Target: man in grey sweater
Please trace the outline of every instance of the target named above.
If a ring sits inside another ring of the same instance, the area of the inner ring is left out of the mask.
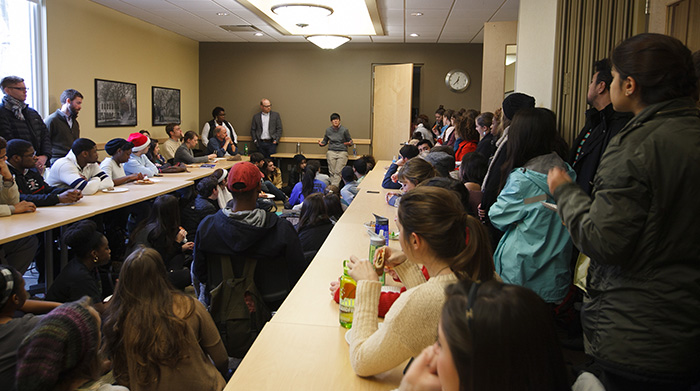
[[[327,158],[331,184],[338,186],[341,178],[341,170],[347,163],[348,158],[347,147],[352,145],[353,141],[350,135],[349,130],[340,124],[340,115],[334,112],[330,117],[332,126],[327,128],[323,139],[318,141],[319,146],[324,146],[328,145]]]

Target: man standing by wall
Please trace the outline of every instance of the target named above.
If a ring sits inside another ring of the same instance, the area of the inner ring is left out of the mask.
[[[592,107],[586,111],[586,121],[582,130],[572,145],[569,157],[569,162],[577,174],[576,181],[587,194],[591,195],[593,179],[602,156],[609,142],[627,123],[633,116],[629,113],[620,113],[615,111],[611,102],[610,91],[610,85],[613,79],[611,72],[610,60],[606,58],[595,62],[594,71],[587,94],[587,103]]]
[[[47,118],[46,123],[51,141],[52,145],[52,153],[51,162],[52,164],[58,159],[67,155],[71,148],[74,141],[80,137],[80,128],[77,117],[82,105],[83,95],[78,91],[74,89],[67,89],[61,94],[60,99],[62,106]]]
[[[263,98],[260,102],[261,112],[254,115],[252,120],[251,129],[251,136],[258,150],[267,158],[276,153],[277,146],[282,134],[282,125],[279,113],[271,111],[271,102],[267,99]]]
[[[325,135],[323,139],[318,141],[319,146],[324,146],[328,145],[327,159],[330,177],[330,181],[332,185],[338,186],[341,178],[341,170],[347,163],[348,158],[347,147],[352,145],[353,142],[348,129],[340,124],[340,115],[334,112],[330,117],[332,126],[326,129]]]
[[[29,108],[25,101],[27,97],[27,89],[23,78],[16,76],[7,76],[0,81],[0,87],[5,94],[0,105],[0,136],[8,140],[19,138],[31,142],[37,154],[37,158],[36,167],[42,174],[46,164],[51,158],[51,142],[48,130],[42,118],[36,110]]]

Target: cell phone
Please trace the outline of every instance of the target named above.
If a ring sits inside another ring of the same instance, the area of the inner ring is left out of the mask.
[[[214,168],[215,166],[215,164],[203,164],[199,167],[206,168]]]
[[[379,191],[376,191],[368,190],[367,193],[375,194],[379,194]]]
[[[557,204],[549,203],[550,202],[541,201],[541,204],[546,208],[556,212],[558,211],[558,207]]]

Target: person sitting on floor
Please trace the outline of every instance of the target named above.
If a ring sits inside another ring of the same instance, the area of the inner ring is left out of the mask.
[[[210,176],[202,179],[197,183],[196,188],[197,194],[196,198],[186,205],[182,210],[182,226],[188,232],[187,239],[190,243],[194,241],[197,228],[202,219],[207,216],[216,213],[220,208],[218,202],[219,190],[217,178]]]
[[[342,181],[344,185],[340,191],[342,205],[346,208],[348,207],[356,195],[358,190],[357,185],[358,185],[357,178],[354,171],[352,167],[346,165],[341,171],[341,175]]]
[[[55,205],[60,203],[67,204],[78,202],[82,197],[82,191],[75,189],[66,189],[49,186],[45,181],[43,177],[35,168],[37,158],[32,144],[22,139],[12,139],[7,144],[7,164],[10,171],[14,176],[20,195],[20,200],[34,203],[38,207]]]
[[[287,205],[288,197],[277,187],[270,181],[265,178],[266,164],[265,159],[262,153],[258,152],[253,152],[250,156],[250,163],[254,164],[261,171],[261,175],[263,175],[262,184],[261,188],[263,192],[274,195],[275,200],[284,201],[288,210],[293,205]]]
[[[318,251],[334,226],[327,213],[324,201],[324,195],[321,193],[315,193],[306,197],[302,205],[299,221],[297,225],[298,235],[304,252],[313,251]]]
[[[52,186],[64,188],[71,188],[79,190],[85,195],[91,195],[100,190],[113,188],[114,184],[111,178],[105,173],[101,169],[98,163],[98,156],[96,145],[92,140],[85,138],[79,138],[73,144],[71,150],[66,157],[59,159],[53,163],[47,179],[47,183]]]
[[[113,180],[115,187],[125,183],[137,180],[142,180],[144,177],[143,173],[137,172],[130,175],[126,175],[123,166],[130,158],[134,144],[121,138],[115,138],[106,143],[105,150],[110,156],[103,160],[103,161],[100,165],[101,169]]]
[[[193,148],[195,148],[199,141],[199,137],[194,131],[187,131],[184,136],[184,141],[178,148],[175,154],[174,161],[176,163],[192,164],[197,163],[205,163],[212,161],[216,158],[216,154],[210,154],[206,156],[194,157]]]
[[[320,180],[316,179],[316,175],[318,167],[310,162],[307,166],[301,182],[296,184],[293,189],[288,202],[293,206],[302,203],[305,197],[316,192],[324,192],[326,185]]]

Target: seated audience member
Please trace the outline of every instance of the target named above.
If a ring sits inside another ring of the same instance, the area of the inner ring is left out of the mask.
[[[242,272],[245,259],[257,259],[254,281],[264,301],[270,310],[276,310],[291,290],[305,269],[306,265],[302,249],[294,228],[291,223],[278,217],[275,213],[256,208],[256,203],[261,187],[261,171],[250,162],[239,162],[232,167],[228,176],[228,188],[234,196],[228,207],[204,218],[197,229],[194,252],[193,273],[200,282],[206,283],[205,298],[209,291],[219,285],[222,279],[220,260],[222,255],[231,257],[234,274],[238,275]]]
[[[228,369],[228,357],[219,333],[211,317],[204,306],[196,300],[174,289],[168,280],[163,260],[158,252],[150,248],[138,247],[126,260],[121,269],[120,278],[110,305],[105,315],[104,328],[106,350],[111,358],[116,382],[134,391],[143,390],[188,390],[221,391],[226,385],[221,373]]]
[[[61,304],[47,301],[29,300],[29,295],[25,288],[25,282],[21,274],[12,267],[0,265],[0,382],[6,390],[14,390],[15,380],[15,371],[17,359],[17,349],[24,338],[41,319],[43,314],[48,312]],[[19,310],[24,314],[20,317],[16,317]]]
[[[322,182],[326,185],[326,187],[330,185],[330,179],[329,175],[323,174],[321,171],[321,166],[319,161],[317,160],[311,160],[307,162],[307,168],[309,164],[310,165],[315,167],[316,173],[315,179],[316,179]]]
[[[570,389],[566,373],[566,369],[556,330],[547,306],[538,296],[528,289],[495,281],[476,283],[469,281],[461,281],[447,288],[445,303],[441,311],[437,342],[427,348],[412,362],[401,383],[399,391],[440,390],[510,390],[533,391],[564,391]],[[428,384],[434,388],[426,388]]]
[[[401,187],[401,192],[387,192],[386,196],[386,200],[389,205],[398,206],[397,202],[403,194],[413,189],[423,181],[437,176],[437,172],[431,163],[419,157],[415,157],[406,162],[403,167],[398,173],[397,180]]]
[[[104,309],[102,284],[97,267],[107,264],[110,260],[111,253],[107,239],[102,233],[98,231],[96,223],[91,220],[82,220],[70,226],[64,234],[63,241],[73,250],[74,258],[62,270],[54,282],[50,287],[46,295],[47,300],[64,303],[78,300],[84,296],[92,298],[93,305],[101,314]]]
[[[226,208],[228,203],[232,198],[231,192],[227,188],[227,177],[228,171],[223,169],[216,169],[212,175],[217,181],[218,194],[217,201],[220,209]]]
[[[155,165],[160,173],[172,173],[183,172],[187,171],[187,167],[182,163],[174,163],[172,164],[168,162],[163,155],[160,154],[160,148],[157,140],[152,138],[146,155],[151,162]]]
[[[84,298],[79,301],[63,304],[44,316],[22,342],[17,352],[17,366],[16,379],[17,389],[21,391],[66,390],[74,391],[80,389],[87,383],[98,379],[104,366],[104,360],[99,353],[101,336],[100,328],[101,320],[96,310],[90,306],[90,298]],[[93,383],[92,386],[101,391],[130,391],[123,387],[106,384],[101,385]]]
[[[140,133],[146,136],[150,139],[152,139],[151,135],[149,131],[144,129],[140,129],[142,130],[139,130],[139,134]]]
[[[165,163],[166,162],[171,159],[174,159],[176,151],[180,147],[183,134],[180,125],[175,123],[168,123],[165,128],[166,134],[168,135],[168,139],[164,142],[161,151],[162,151],[162,155],[165,159]],[[150,146],[149,149],[150,152]]]
[[[447,177],[436,177],[425,180],[418,186],[429,186],[445,188],[445,189],[453,191],[460,201],[466,212],[475,217],[476,217],[476,209],[471,209],[469,202],[469,192],[460,181]]]
[[[324,196],[324,202],[326,207],[326,211],[332,223],[335,224],[339,220],[343,213],[344,209],[339,196],[337,186],[331,185],[326,188]]]
[[[179,204],[176,197],[166,194],[157,197],[153,203],[147,218],[140,223],[132,233],[129,242],[132,250],[139,245],[155,249],[160,255],[168,272],[168,278],[175,287],[182,290],[191,284],[189,267],[191,259],[186,252],[192,251],[194,243],[186,241],[187,233],[181,226]]]
[[[345,166],[341,171],[341,175],[343,186],[340,191],[341,199],[341,203],[347,208],[350,204],[354,198],[357,193],[358,189],[357,187],[358,185],[357,179],[353,168],[349,166]]]
[[[98,155],[95,143],[91,140],[84,138],[79,138],[74,142],[70,152],[67,156],[56,161],[52,166],[47,179],[47,183],[51,186],[66,188],[71,188],[79,190],[85,195],[90,195],[95,194],[98,190],[113,188],[114,184],[111,178],[102,171],[98,163]]]
[[[56,188],[48,185],[41,174],[35,169],[36,163],[36,158],[34,149],[30,142],[20,139],[13,139],[8,142],[6,150],[7,162],[7,166],[14,177],[20,194],[20,200],[34,203],[38,207],[55,205],[60,203],[67,204],[73,203],[79,201],[82,197],[82,191],[73,189]]]
[[[100,165],[100,168],[110,177],[116,186],[129,182],[143,179],[144,175],[139,172],[134,173],[130,175],[126,175],[123,166],[130,158],[134,144],[121,138],[115,138],[106,143],[105,150],[110,157],[106,157]]]
[[[461,181],[469,192],[469,201],[472,211],[476,212],[478,218],[478,207],[481,202],[482,197],[481,186],[488,167],[488,159],[478,152],[472,152],[464,155],[459,171]]]
[[[279,168],[275,166],[275,164],[273,160],[269,158],[265,158],[264,161],[263,172],[264,176],[264,180],[272,183],[277,189],[282,189],[282,177],[281,172]]]
[[[237,134],[231,124],[226,119],[226,114],[224,108],[220,107],[215,107],[212,112],[213,119],[204,124],[201,134],[202,139],[201,140],[203,146],[207,147],[209,142],[214,136],[213,130],[218,126],[224,126],[227,130],[227,135],[233,142],[235,149],[238,142],[237,138]]]
[[[149,137],[141,133],[131,133],[127,139],[127,141],[133,143],[132,153],[128,161],[124,165],[124,170],[127,175],[130,175],[140,173],[144,176],[148,176],[152,177],[159,173],[158,169],[153,162],[152,163],[146,155],[148,151],[151,141]]]
[[[218,202],[218,196],[219,190],[218,183],[218,179],[212,176],[204,178],[197,183],[196,188],[197,194],[196,198],[186,205],[182,210],[182,226],[188,232],[187,237],[188,242],[193,242],[194,240],[197,228],[202,219],[207,216],[216,213],[220,208]]]
[[[423,140],[419,141],[416,146],[418,148],[419,154],[424,153],[428,153],[433,146],[433,144],[428,140]]]
[[[176,163],[192,164],[197,163],[204,163],[216,159],[216,154],[210,154],[206,156],[194,157],[193,148],[195,148],[199,142],[199,138],[195,132],[191,131],[187,131],[184,136],[184,141],[178,148],[175,154],[174,161]]]
[[[521,109],[515,116],[509,130],[509,148],[501,176],[505,182],[496,202],[490,207],[489,218],[494,227],[505,232],[496,249],[494,259],[496,270],[504,282],[524,286],[533,290],[548,303],[560,304],[566,296],[571,284],[570,261],[573,246],[568,232],[557,213],[544,207],[539,201],[555,202],[547,186],[548,171],[553,167],[563,167],[574,178],[576,174],[564,160],[568,152],[566,142],[557,134],[555,114],[549,110],[543,108]]]
[[[283,189],[283,192],[289,196],[291,193],[294,186],[301,181],[302,176],[307,164],[307,161],[304,155],[300,154],[296,154],[293,158],[294,164],[292,168],[289,173],[287,184]]]
[[[386,189],[400,189],[401,185],[396,182],[396,176],[394,175],[406,162],[414,157],[418,156],[419,152],[419,148],[415,146],[411,145],[405,145],[399,150],[399,154],[397,160],[390,165],[386,172],[382,183],[382,187]]]
[[[297,227],[298,234],[303,252],[318,251],[334,226],[327,213],[323,193],[315,193],[307,196],[302,205],[299,221]]]
[[[469,117],[464,117],[458,124],[456,130],[459,140],[459,144],[455,143],[456,147],[455,152],[455,161],[461,161],[463,157],[466,153],[474,152],[476,150],[479,139],[479,134],[476,129],[474,120]]]
[[[494,122],[494,114],[489,112],[483,112],[476,119],[476,129],[480,136],[480,139],[477,145],[476,151],[483,155],[487,160],[491,158],[495,152],[496,149],[494,135],[491,130],[492,125]]]
[[[454,172],[455,164],[454,154],[450,147],[444,146],[436,146],[431,149],[431,152],[424,156],[423,158],[434,166],[439,176],[448,177],[453,170]]]
[[[305,197],[316,192],[325,192],[326,184],[316,178],[318,167],[317,165],[308,163],[302,179],[302,181],[296,184],[293,189],[288,203],[293,206],[302,203]]]
[[[284,193],[271,182],[265,179],[265,175],[266,167],[265,159],[262,153],[258,152],[253,152],[250,156],[250,162],[256,166],[261,172],[262,177],[263,175],[262,191],[266,193],[273,194],[276,200],[287,202],[288,198]]]
[[[349,274],[357,283],[354,315],[350,349],[350,361],[355,373],[361,376],[371,376],[392,369],[436,341],[441,305],[445,299],[445,287],[460,280],[469,279],[487,281],[494,278],[493,262],[490,254],[487,235],[479,221],[467,215],[457,197],[447,189],[422,186],[408,192],[403,198],[398,210],[397,222],[400,233],[401,251],[387,247],[382,249],[386,267],[394,269],[408,290],[393,305],[386,315],[383,327],[378,328],[377,315],[381,286],[372,262],[351,256],[348,264]],[[417,264],[424,264],[430,277],[427,283]]]
[[[365,161],[367,166],[367,172],[371,171],[376,165],[376,160],[373,155],[366,154],[368,155],[362,155],[361,159]]]
[[[428,129],[430,126],[428,117],[424,114],[420,114],[417,118],[416,123],[416,127],[414,131],[418,133],[422,136],[422,140],[427,140],[432,142],[433,138],[433,135],[430,129]]]
[[[209,153],[214,154],[218,157],[233,156],[237,154],[237,149],[231,138],[227,134],[226,128],[223,126],[216,126],[213,131],[213,137],[210,138],[207,144],[207,149]]]
[[[435,140],[441,133],[443,126],[443,117],[445,110],[444,106],[443,105],[439,105],[438,109],[436,110],[434,114],[435,122],[431,130],[433,134],[433,139]]]

